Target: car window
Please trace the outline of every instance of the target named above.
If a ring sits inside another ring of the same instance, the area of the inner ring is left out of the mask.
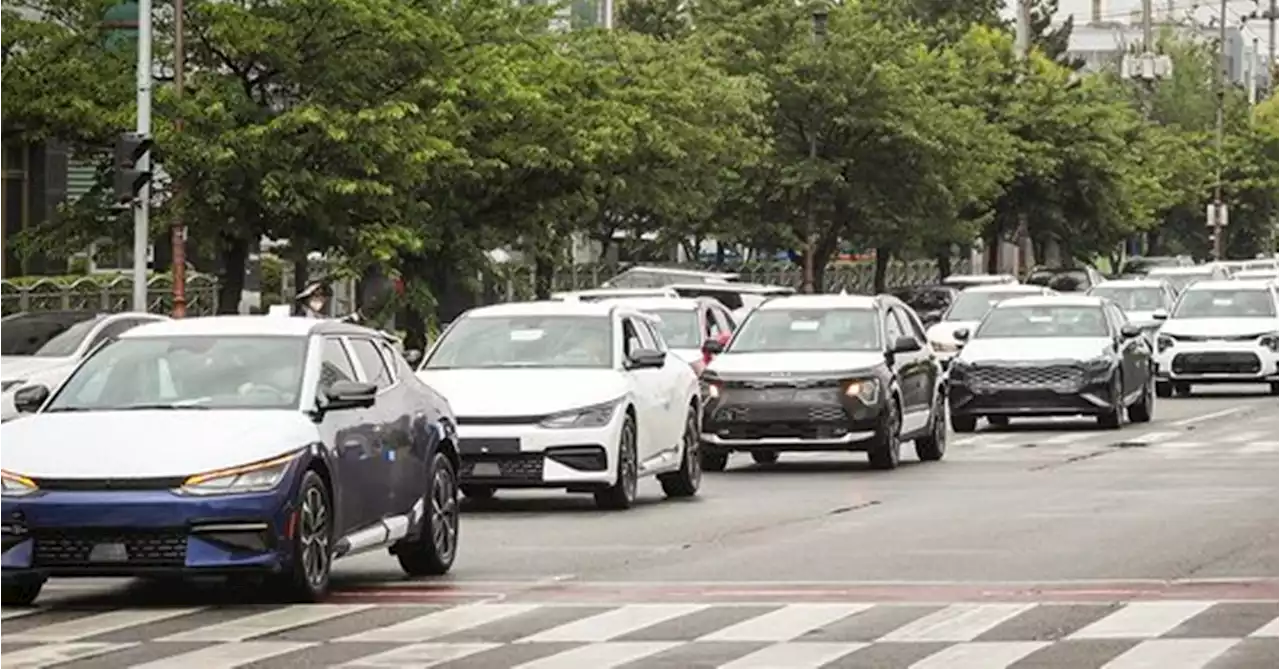
[[[640,321],[642,338],[652,341],[654,349],[660,351],[664,352],[668,350],[667,344],[660,330],[656,328],[650,323],[646,321]]]
[[[727,352],[738,353],[787,352],[794,351],[883,351],[881,340],[885,331],[875,308],[854,308],[842,308],[758,309],[746,318],[729,344]]]
[[[356,379],[355,369],[345,349],[337,338],[327,337],[323,343],[319,386],[321,390],[326,389],[338,381],[352,381]]]
[[[367,381],[374,384],[380,390],[392,386],[392,376],[385,363],[372,341],[361,338],[354,338],[349,341]]]
[[[628,355],[635,350],[640,349],[655,349],[657,345],[651,334],[651,330],[647,327],[645,322],[631,317],[627,317],[625,322],[630,329],[628,335],[629,347],[626,351]]]
[[[919,321],[917,316],[913,313],[901,307],[894,306],[893,311],[898,317],[905,330],[915,337],[917,341],[923,344],[926,342],[926,335],[923,326]]]
[[[387,365],[392,385],[395,384],[401,377],[401,371],[403,367],[408,367],[408,363],[404,359],[402,354],[387,342],[378,342],[378,349]]]
[[[614,327],[607,315],[513,315],[508,316],[469,316],[456,321],[435,344],[423,366],[425,370],[452,369],[540,368],[612,368]]]
[[[731,333],[735,330],[737,326],[731,312],[726,310],[712,308],[712,313],[715,317],[717,321],[717,326],[722,332]]]
[[[0,331],[0,353],[9,356],[64,357],[72,356],[101,319],[95,316],[86,317],[82,314],[36,314],[19,314],[6,318]]]
[[[886,331],[887,335],[886,340],[890,346],[900,338],[906,336],[906,329],[899,321],[898,315],[892,311],[894,310],[889,310],[885,322]]]

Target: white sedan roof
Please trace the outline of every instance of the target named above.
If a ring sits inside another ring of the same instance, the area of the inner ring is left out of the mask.
[[[1000,309],[1022,307],[1050,307],[1054,306],[1077,307],[1102,306],[1105,298],[1073,293],[1068,294],[1032,296],[1012,298],[1000,302],[993,308]]]
[[[755,309],[761,311],[769,310],[802,309],[874,308],[876,297],[861,295],[852,295],[806,294],[777,297],[761,304]]]
[[[317,325],[321,323],[318,319],[301,317],[280,317],[257,315],[226,315],[218,316],[164,320],[140,325],[121,334],[120,338],[195,336],[308,336]]]
[[[481,307],[469,311],[467,315],[473,317],[543,316],[608,316],[617,305],[604,302],[588,302],[548,300],[546,301],[514,302]]]
[[[657,310],[672,311],[690,311],[695,310],[704,304],[704,301],[691,298],[638,297],[636,298],[626,298],[610,299],[602,302],[611,305],[622,306],[644,312]]]

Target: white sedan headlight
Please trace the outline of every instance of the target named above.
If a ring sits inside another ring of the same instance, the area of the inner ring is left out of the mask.
[[[278,486],[300,453],[293,453],[274,459],[237,467],[214,471],[189,477],[177,491],[183,494],[196,495],[214,495],[237,494],[269,491]]]
[[[29,495],[38,492],[38,488],[32,480],[26,477],[11,472],[0,470],[0,494],[6,497],[19,497]]]
[[[935,340],[930,342],[930,344],[934,351],[938,352],[947,353],[955,352],[959,350],[959,345],[955,343],[944,342]]]
[[[610,423],[620,403],[620,399],[582,408],[555,414],[541,421],[540,426],[547,428],[597,428],[606,426]]]

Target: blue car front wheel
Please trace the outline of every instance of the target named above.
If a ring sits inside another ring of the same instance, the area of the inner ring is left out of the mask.
[[[288,553],[288,561],[279,577],[282,588],[287,599],[304,603],[321,601],[328,593],[332,563],[332,553],[333,515],[329,490],[322,477],[315,470],[308,470],[303,476],[294,505],[295,518],[292,524],[291,549]]]
[[[37,575],[22,575],[5,578],[0,586],[0,602],[7,606],[30,606],[38,597],[45,582],[45,578]]]

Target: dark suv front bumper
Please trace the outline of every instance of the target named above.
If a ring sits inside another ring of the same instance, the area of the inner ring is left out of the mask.
[[[708,401],[704,412],[702,440],[705,447],[721,451],[782,450],[813,450],[817,451],[864,450],[867,442],[874,437],[880,417],[880,398],[874,403],[866,403],[857,398],[846,396],[838,386],[829,388],[769,389],[726,388],[719,397]]]

